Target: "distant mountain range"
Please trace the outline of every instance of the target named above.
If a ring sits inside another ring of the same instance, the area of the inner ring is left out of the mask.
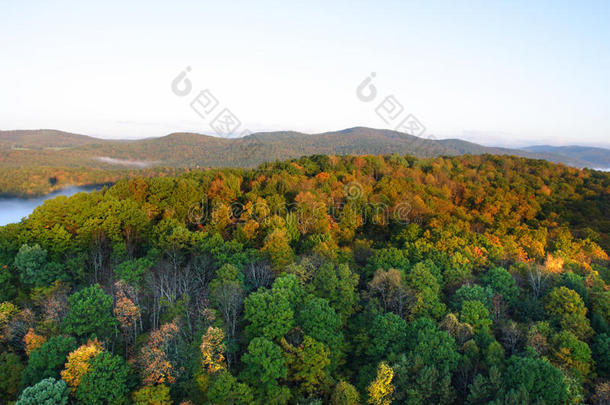
[[[266,161],[280,160],[315,154],[341,155],[352,154],[408,154],[420,157],[449,156],[468,154],[478,154],[515,155],[535,159],[542,159],[577,167],[610,168],[610,149],[576,146],[555,147],[551,146],[535,146],[519,149],[489,147],[457,139],[427,139],[389,130],[356,127],[339,131],[316,134],[308,134],[289,131],[256,133],[243,138],[223,138],[193,133],[175,133],[162,137],[137,140],[107,140],[54,130],[26,130],[0,131],[0,167],[42,166],[107,168],[160,166],[177,167],[252,167]]]
[[[555,155],[569,156],[585,163],[587,167],[600,168],[610,168],[610,150],[603,148],[573,145],[571,146],[558,146],[541,145],[537,146],[530,146],[523,149],[535,153],[551,153]]]

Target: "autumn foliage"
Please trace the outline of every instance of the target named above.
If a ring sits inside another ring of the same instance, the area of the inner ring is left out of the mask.
[[[82,377],[86,374],[89,369],[91,360],[96,356],[103,351],[102,344],[98,340],[94,339],[79,347],[68,355],[65,368],[61,373],[62,379],[71,387],[72,391],[76,390],[80,384]]]
[[[46,342],[46,337],[36,334],[32,328],[30,328],[27,333],[24,337],[25,350],[27,355],[29,356],[31,352],[39,348]]]
[[[142,347],[139,354],[138,361],[141,371],[143,384],[147,385],[151,385],[167,383],[172,383],[176,380],[174,376],[175,368],[171,361],[168,353],[171,349],[172,341],[178,333],[178,325],[174,322],[163,324],[160,329],[151,332],[149,336],[147,344]]]
[[[507,156],[466,156],[423,159],[396,155],[378,156],[313,156],[262,165],[255,169],[192,170],[175,177],[133,178],[101,191],[48,200],[22,222],[0,228],[0,398],[14,399],[67,383],[64,399],[79,403],[198,404],[411,404],[605,403],[609,396],[610,348],[610,174]]]
[[[202,337],[202,341],[200,348],[203,366],[209,374],[212,374],[225,368],[226,368],[224,352],[226,349],[223,341],[225,337],[223,330],[215,327],[209,327],[205,334]]]

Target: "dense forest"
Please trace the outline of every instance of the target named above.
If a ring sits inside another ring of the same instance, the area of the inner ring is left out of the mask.
[[[610,396],[610,173],[576,169],[539,160],[489,155],[419,159],[408,156],[313,156],[243,169],[194,170],[173,176],[123,179],[105,190],[48,200],[21,223],[0,227],[0,402],[23,404],[405,404],[606,404]]]
[[[257,133],[242,137],[228,138],[191,133],[175,133],[161,137],[136,140],[109,140],[50,130],[0,131],[0,198],[4,195],[30,196],[48,193],[61,186],[101,184],[136,175],[162,175],[191,168],[229,167],[252,168],[265,162],[295,158],[305,155],[323,154],[332,155],[379,155],[392,153],[407,154],[425,158],[443,156],[495,154],[493,155],[513,155],[562,163],[576,167],[610,168],[610,150],[598,148],[576,147],[555,148],[542,146],[526,150],[489,147],[457,139],[445,139],[423,138],[396,131],[359,127],[316,134],[307,134],[290,131]]]

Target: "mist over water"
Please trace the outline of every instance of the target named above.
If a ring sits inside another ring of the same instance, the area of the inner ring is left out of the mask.
[[[86,186],[84,187],[70,187],[60,190],[54,192],[44,196],[33,198],[0,198],[0,226],[18,222],[32,213],[34,209],[40,205],[45,201],[60,196],[70,196],[80,192],[88,192],[96,189],[96,187]]]

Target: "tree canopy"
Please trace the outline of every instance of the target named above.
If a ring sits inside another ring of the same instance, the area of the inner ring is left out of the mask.
[[[20,403],[82,403],[193,404],[475,404],[536,403],[555,404],[607,402],[610,384],[610,174],[508,156],[468,156],[422,159],[394,154],[378,156],[313,156],[264,164],[254,169],[201,169],[147,177],[129,176],[102,190],[48,200],[23,221],[0,228],[0,397]]]

